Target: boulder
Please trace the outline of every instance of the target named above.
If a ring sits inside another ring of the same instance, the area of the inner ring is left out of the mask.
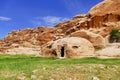
[[[107,57],[111,58],[112,56],[113,58],[117,57],[115,58],[120,57],[120,43],[111,43],[113,44],[109,44],[108,47],[102,49],[95,52],[96,56],[102,58],[106,57],[109,58]]]
[[[57,56],[56,53],[54,53],[53,49],[52,51],[52,46],[54,42],[55,41],[51,41],[41,46],[41,50],[40,55],[42,57],[56,57]]]
[[[101,35],[93,33],[87,30],[79,30],[81,31],[77,31],[75,32],[70,34],[70,37],[79,37],[84,38],[90,41],[94,46],[103,47],[106,45],[105,42],[105,40]]]

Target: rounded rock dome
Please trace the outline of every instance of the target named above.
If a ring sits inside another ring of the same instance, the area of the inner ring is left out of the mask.
[[[87,39],[75,37],[67,37],[69,38],[65,38],[54,41],[52,45],[52,50],[54,50],[55,54],[56,52],[57,57],[69,57],[67,58],[71,57],[75,58],[84,57],[89,57],[94,56],[94,48],[92,44],[93,43],[90,43]]]

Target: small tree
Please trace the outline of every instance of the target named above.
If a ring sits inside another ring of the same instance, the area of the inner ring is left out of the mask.
[[[120,39],[120,30],[116,29],[113,29],[110,33],[110,35],[109,42],[112,43],[118,42]]]

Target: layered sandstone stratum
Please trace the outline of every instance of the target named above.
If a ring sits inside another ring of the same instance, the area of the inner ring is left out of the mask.
[[[120,0],[104,0],[104,1],[100,3],[92,8],[90,10],[87,14],[79,14],[75,16],[70,20],[63,22],[60,23],[56,25],[52,28],[46,27],[40,27],[32,29],[28,28],[29,29],[19,30],[18,32],[18,30],[10,32],[5,38],[0,40],[0,53],[18,54],[22,51],[22,53],[26,53],[23,51],[27,50],[31,51],[34,55],[34,53],[37,54],[41,53],[41,48],[46,45],[51,41],[55,41],[62,38],[69,37],[77,37],[84,38],[88,40],[96,47],[106,47],[108,43],[108,39],[109,33],[112,29],[120,29]],[[105,51],[104,49],[103,51]]]

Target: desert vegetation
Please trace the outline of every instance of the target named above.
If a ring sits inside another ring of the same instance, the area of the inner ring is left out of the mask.
[[[49,58],[43,58],[34,56],[16,55],[10,56],[12,55],[2,55],[4,54],[0,55],[0,80],[81,80],[79,79],[84,80],[119,80],[120,78],[120,59],[102,59],[91,57],[93,58],[89,58],[73,59],[67,58],[67,59]]]
[[[119,42],[120,38],[120,30],[116,29],[113,29],[112,31],[111,29],[109,41],[112,43],[113,42]]]

